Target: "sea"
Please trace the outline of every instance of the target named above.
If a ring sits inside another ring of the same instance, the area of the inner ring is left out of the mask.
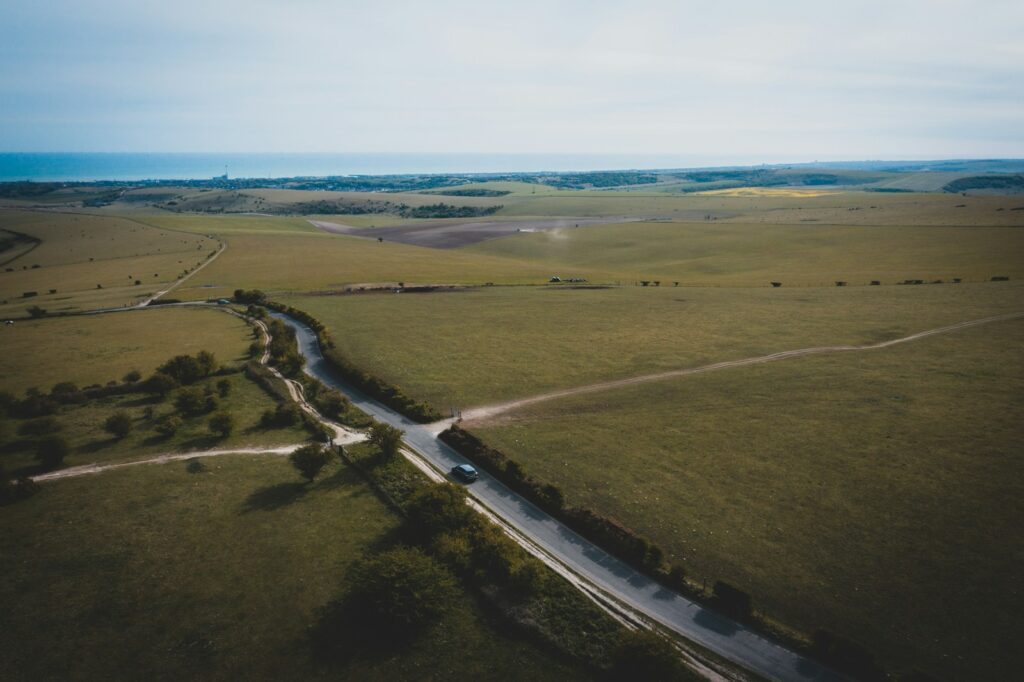
[[[277,178],[358,175],[495,173],[687,168],[712,164],[711,160],[675,155],[579,154],[481,154],[461,153],[439,154],[411,153],[131,153],[32,153],[0,152],[0,181],[125,181],[207,179],[226,174],[231,178]]]

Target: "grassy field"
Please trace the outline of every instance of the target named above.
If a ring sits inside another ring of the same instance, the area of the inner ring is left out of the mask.
[[[734,286],[768,286],[770,281],[781,281],[785,285],[832,285],[836,280],[865,285],[874,280],[892,284],[909,279],[943,279],[988,280],[992,275],[1024,276],[1024,229],[1009,227],[887,227],[843,225],[776,225],[708,221],[697,223],[638,223],[598,226],[518,235],[469,247],[467,251],[549,265],[554,274],[595,278],[603,272],[617,272],[630,281],[661,279],[663,285],[673,282]]]
[[[212,413],[188,417],[176,411],[172,395],[168,400],[160,402],[145,394],[136,393],[95,399],[83,404],[62,406],[53,417],[61,427],[60,435],[68,441],[70,452],[62,465],[66,467],[78,465],[142,459],[166,453],[179,453],[213,449],[260,447],[300,443],[309,439],[310,435],[300,424],[284,428],[262,428],[259,419],[264,410],[273,409],[277,404],[263,389],[239,372],[226,377],[231,385],[229,396],[219,399],[218,411],[226,411],[235,418],[235,430],[226,438],[213,434],[207,425]],[[11,419],[0,425],[0,463],[7,472],[14,475],[38,473],[42,471],[34,459],[35,439],[17,436],[17,430],[27,420]],[[107,417],[119,411],[127,412],[132,420],[132,431],[122,439],[116,439],[102,428]],[[183,424],[174,436],[164,437],[154,428],[173,413],[183,418]],[[195,385],[214,389],[217,382],[224,377],[212,377]],[[152,409],[152,416],[146,416],[147,407]]]
[[[252,340],[250,328],[240,319],[213,310],[160,307],[137,311],[90,316],[18,321],[15,325],[0,327],[0,337],[5,352],[0,355],[0,389],[19,395],[32,386],[47,392],[56,382],[71,381],[81,386],[118,381],[129,371],[136,369],[147,375],[173,355],[194,354],[201,350],[212,351],[221,363],[231,364],[247,358],[247,347]]]
[[[1024,407],[1024,321],[999,323],[879,351],[795,360],[713,373],[531,406],[494,423],[469,427],[543,479],[561,486],[570,502],[603,511],[655,540],[698,581],[724,579],[752,593],[756,608],[806,630],[823,626],[861,641],[893,667],[920,667],[941,679],[1011,679],[1024,665],[1017,642],[1024,602],[1017,586],[1024,539],[1019,522],[1024,514],[1024,476],[1020,461]]]
[[[185,234],[152,227],[116,216],[0,210],[0,227],[28,234],[41,240],[39,246],[5,265],[0,275],[0,316],[21,316],[29,306],[37,305],[51,312],[61,312],[131,304],[165,288],[185,271],[202,263],[220,245],[206,236]],[[25,292],[37,292],[38,296],[26,298]]]
[[[457,250],[444,251],[323,233],[315,235],[266,236],[240,235],[229,239],[228,251],[176,291],[174,297],[200,299],[232,292],[236,288],[261,288],[268,291],[297,291],[340,289],[349,286],[392,284],[399,282],[425,284],[539,283],[548,280],[550,267],[539,264],[530,264],[503,258],[462,252]]]
[[[811,346],[877,342],[965,320],[1024,310],[1024,287],[1015,282],[980,284],[790,289],[644,288],[577,289],[554,287],[493,287],[453,293],[345,296],[286,296],[281,300],[311,313],[327,325],[343,350],[356,364],[398,385],[418,399],[426,399],[444,412],[452,405],[463,408],[572,386]]]
[[[206,460],[206,473],[188,474],[184,463],[135,468],[46,484],[37,496],[4,509],[0,539],[0,600],[5,606],[0,612],[0,677],[6,680],[72,679],[103,680],[122,678],[234,680],[327,679],[581,679],[581,675],[520,640],[496,630],[468,596],[454,603],[452,613],[413,644],[379,657],[346,648],[345,640],[335,642],[337,658],[318,657],[310,643],[323,607],[341,594],[344,571],[355,558],[390,543],[399,521],[350,470],[333,463],[312,486],[302,486],[298,475],[282,457],[236,457]]]

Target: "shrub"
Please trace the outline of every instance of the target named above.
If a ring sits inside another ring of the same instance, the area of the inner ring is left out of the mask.
[[[328,450],[320,444],[309,444],[298,449],[289,456],[289,460],[299,473],[306,479],[308,483],[312,482],[320,471],[328,462],[330,458]]]
[[[408,536],[420,542],[428,542],[435,536],[464,528],[474,519],[475,515],[466,503],[467,494],[464,488],[447,483],[427,485],[415,492],[410,498],[406,506],[407,519],[405,524]]]
[[[117,439],[121,439],[128,435],[132,428],[132,421],[130,416],[124,411],[118,411],[107,418],[104,423],[104,430],[111,434]]]
[[[155,372],[145,383],[144,388],[145,392],[157,395],[162,399],[166,398],[174,389],[178,388],[180,384],[176,379],[169,375],[161,372]]]
[[[28,308],[27,311],[32,318],[41,318],[48,314],[46,310],[37,305],[35,305]]]
[[[265,293],[257,289],[250,290],[236,289],[234,292],[234,300],[239,303],[246,303],[260,305],[266,302],[267,298]]]
[[[61,399],[74,395],[79,392],[79,389],[74,382],[67,381],[63,382],[59,382],[53,386],[50,393],[53,398]]]
[[[230,380],[226,379],[222,379],[217,382],[216,386],[218,393],[219,397],[226,397],[230,394],[232,387]]]
[[[194,415],[201,414],[205,409],[207,396],[205,396],[201,389],[193,387],[186,387],[177,392],[174,403],[177,409],[184,414],[189,415]]]
[[[302,413],[300,408],[293,402],[279,403],[276,408],[272,409],[269,408],[262,413],[260,423],[264,428],[282,428],[294,425],[301,419]]]
[[[37,445],[36,458],[45,468],[51,469],[59,466],[70,452],[70,448],[67,441],[62,436],[56,435],[49,435],[40,440]]]
[[[235,427],[235,422],[234,418],[230,413],[221,411],[212,416],[208,423],[210,430],[224,439],[231,434]]]
[[[367,442],[371,444],[379,450],[380,454],[386,458],[391,458],[397,455],[403,434],[401,430],[386,424],[378,422],[371,426]]]
[[[196,357],[181,355],[173,357],[158,368],[158,372],[170,376],[180,384],[188,385],[208,376],[216,370],[218,366],[212,353],[205,351],[200,351]]]
[[[134,383],[140,381],[142,376],[140,370],[134,369],[125,374],[123,377],[123,381],[127,383]]]
[[[155,430],[164,437],[171,437],[180,429],[183,424],[183,420],[179,417],[175,415],[170,415],[155,426]]]

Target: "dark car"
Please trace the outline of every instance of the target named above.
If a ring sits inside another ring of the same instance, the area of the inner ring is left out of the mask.
[[[468,483],[477,480],[479,475],[476,469],[470,465],[466,464],[461,464],[451,468],[452,475],[461,480]]]

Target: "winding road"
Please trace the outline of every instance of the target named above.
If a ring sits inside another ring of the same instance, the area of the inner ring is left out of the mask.
[[[743,668],[771,680],[839,681],[846,678],[816,662],[770,641],[753,631],[689,600],[655,582],[599,548],[512,491],[482,470],[479,479],[467,488],[473,500],[520,533],[578,577],[603,598],[617,602],[628,610],[669,629]],[[374,418],[404,431],[406,445],[437,471],[444,473],[466,460],[437,438],[438,425],[422,425],[412,421],[347,385],[335,375],[323,357],[315,334],[311,329],[284,314],[272,312],[273,316],[296,329],[299,351],[305,356],[307,373],[346,395],[354,405]]]

